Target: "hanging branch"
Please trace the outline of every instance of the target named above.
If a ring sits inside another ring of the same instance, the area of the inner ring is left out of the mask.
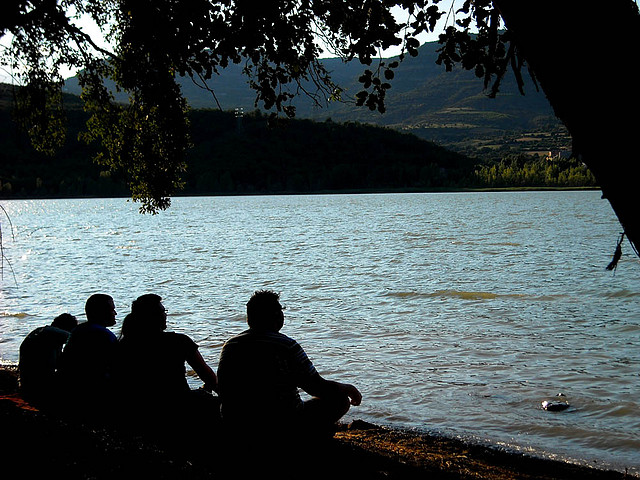
[[[606,270],[615,270],[620,259],[622,254],[621,245],[624,239],[625,233],[623,232],[618,242],[612,259],[608,266],[607,265]]]
[[[196,71],[195,72],[191,71],[192,72],[188,72],[193,84],[202,89],[210,93],[218,108],[221,112],[223,110],[219,102],[214,90],[209,86],[206,79],[200,72]],[[198,82],[194,76],[194,72],[198,78],[201,83]]]
[[[6,256],[4,252],[4,248],[2,230],[2,225],[0,221],[0,279],[4,279],[4,263],[6,262],[10,269],[14,279],[14,282],[17,284],[16,276],[10,261]],[[0,209],[6,216],[10,226],[10,230],[12,235],[13,240],[15,240],[14,230],[12,225],[11,220],[5,208],[0,204]]]

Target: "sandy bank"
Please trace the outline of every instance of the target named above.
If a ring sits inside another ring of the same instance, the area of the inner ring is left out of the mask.
[[[3,478],[63,477],[67,479],[186,479],[247,478],[241,474],[249,467],[253,474],[275,474],[274,478],[425,479],[591,479],[614,480],[630,478],[622,473],[589,468],[466,444],[457,440],[417,435],[356,421],[349,425],[342,425],[332,440],[299,451],[283,450],[279,458],[258,458],[252,453],[251,438],[246,438],[242,445],[233,448],[239,456],[230,456],[223,443],[216,441],[216,432],[200,432],[197,449],[180,448],[195,439],[182,439],[176,444],[170,446],[139,435],[124,434],[110,428],[85,425],[63,420],[36,410],[22,401],[17,392],[17,376],[14,368],[0,366],[0,451],[2,455],[4,472],[16,472]]]

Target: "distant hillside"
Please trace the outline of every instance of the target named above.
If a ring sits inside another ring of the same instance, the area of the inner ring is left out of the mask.
[[[469,155],[498,158],[510,153],[535,152],[570,149],[570,141],[567,133],[556,118],[544,95],[531,84],[526,84],[524,97],[519,93],[511,76],[507,76],[497,98],[489,99],[483,90],[483,83],[472,72],[461,70],[449,72],[435,63],[439,46],[435,41],[422,45],[418,57],[408,57],[400,64],[387,97],[387,110],[385,114],[370,111],[365,107],[335,103],[319,108],[313,106],[311,101],[303,96],[296,98],[297,117],[322,121],[329,118],[336,122],[355,121],[385,126],[406,131]],[[254,111],[255,93],[249,88],[247,78],[242,75],[242,65],[231,65],[209,83],[224,110],[242,109],[246,112]],[[352,97],[361,89],[357,80],[366,67],[356,62],[344,63],[338,59],[325,59],[324,63],[336,82],[346,90],[346,95]],[[182,79],[181,84],[184,94],[193,108],[217,108],[210,93],[198,87],[189,79]],[[71,93],[80,92],[75,78],[67,80],[66,90]]]
[[[210,192],[223,193],[274,193],[288,192],[303,193],[349,191],[416,191],[463,188],[468,185],[477,164],[475,160],[414,136],[385,127],[355,123],[318,122],[302,119],[279,121],[270,125],[262,113],[254,112],[239,120],[225,112],[198,110],[191,112],[194,146],[187,175],[187,193],[201,194]]]
[[[209,195],[214,194],[305,193],[357,191],[410,191],[463,187],[476,167],[476,161],[414,136],[383,127],[350,122],[345,124],[330,121],[318,122],[303,119],[268,121],[268,117],[259,112],[252,112],[239,119],[231,112],[201,109],[190,112],[193,148],[188,152],[188,167],[183,194]],[[0,86],[0,194],[0,198],[87,196],[115,196],[128,195],[128,191],[121,178],[113,177],[91,161],[97,149],[77,141],[78,132],[84,129],[86,115],[80,108],[76,97],[71,96],[66,99],[69,129],[64,147],[53,157],[48,157],[33,150],[24,132],[20,131],[11,118],[11,87]]]
[[[467,71],[446,72],[435,63],[437,43],[423,45],[418,57],[406,59],[399,68],[387,98],[387,113],[381,114],[351,105],[332,104],[322,109],[312,108],[311,102],[303,97],[296,99],[298,118],[270,123],[264,113],[254,107],[255,94],[249,88],[239,66],[231,66],[211,83],[224,110],[216,110],[209,93],[182,79],[183,92],[193,108],[190,114],[194,147],[189,152],[185,194],[307,193],[349,191],[417,191],[485,187],[592,186],[593,181],[579,164],[554,165],[536,160],[523,160],[522,153],[569,150],[569,137],[555,118],[544,96],[527,85],[527,95],[521,96],[508,80],[497,99],[490,99],[482,92],[482,81]],[[77,142],[77,133],[84,129],[86,114],[82,111],[77,80],[73,78],[66,82],[65,109],[70,120],[66,146],[53,158],[36,153],[11,119],[12,86],[0,86],[0,198],[129,195],[123,179],[112,176],[91,161],[97,147]],[[337,82],[353,96],[360,89],[357,79],[365,67],[356,63],[345,64],[335,58],[324,61]],[[234,108],[243,108],[244,116],[236,119]]]

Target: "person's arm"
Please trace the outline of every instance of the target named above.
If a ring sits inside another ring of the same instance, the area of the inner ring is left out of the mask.
[[[312,396],[320,398],[337,395],[344,395],[348,397],[351,405],[356,406],[360,405],[363,397],[356,387],[350,384],[328,380],[323,378],[320,374],[316,373],[302,386],[303,390]]]
[[[193,369],[199,377],[205,384],[204,386],[205,390],[217,392],[218,387],[217,376],[213,370],[206,362],[198,350],[194,349],[187,358],[187,362]]]

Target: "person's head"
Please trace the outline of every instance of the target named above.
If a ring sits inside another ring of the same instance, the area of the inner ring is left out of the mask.
[[[75,328],[78,323],[76,317],[68,313],[63,313],[55,318],[52,323],[52,326],[69,332]]]
[[[147,333],[145,330],[144,325],[140,318],[135,316],[131,312],[125,316],[122,322],[120,334],[120,339],[129,338],[127,339],[144,337]]]
[[[166,310],[162,302],[162,298],[158,295],[154,294],[146,294],[139,297],[132,302],[131,311],[131,315],[135,318],[137,329],[148,333],[159,332],[165,330],[167,326],[166,321],[167,317]]]
[[[284,319],[283,308],[279,301],[279,294],[269,290],[261,290],[255,292],[247,303],[247,321],[250,328],[258,330],[262,330],[279,331],[282,327],[284,323]]]
[[[113,300],[111,296],[104,294],[95,294],[90,296],[85,305],[85,311],[88,323],[95,323],[107,327],[115,325],[115,318],[117,314]]]

